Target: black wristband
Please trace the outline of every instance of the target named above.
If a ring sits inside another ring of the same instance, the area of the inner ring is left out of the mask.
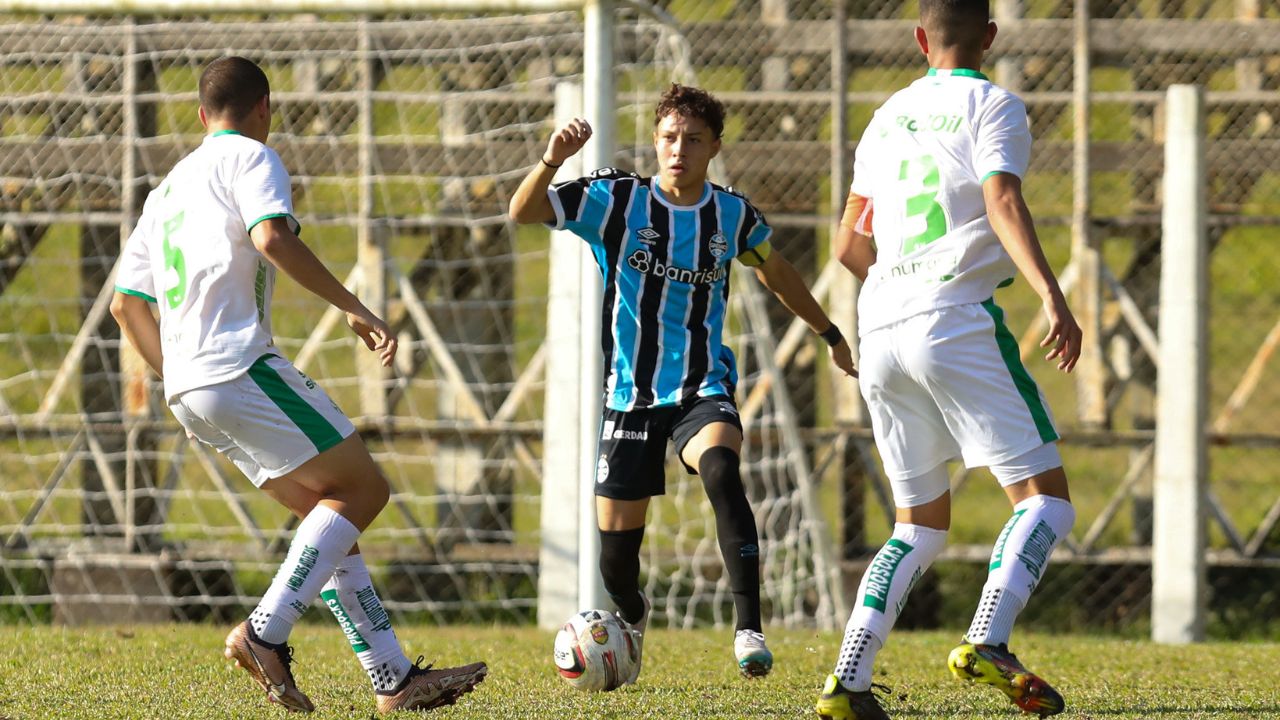
[[[540,158],[540,162],[548,167],[555,169],[562,167],[563,163],[559,165],[555,165],[548,162],[544,158]]]
[[[834,347],[844,340],[842,333],[833,322],[828,329],[818,334],[829,346]]]

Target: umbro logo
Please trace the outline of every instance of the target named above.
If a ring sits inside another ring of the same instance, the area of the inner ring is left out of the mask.
[[[636,232],[636,235],[640,242],[647,245],[653,245],[662,235],[651,227],[646,227]]]

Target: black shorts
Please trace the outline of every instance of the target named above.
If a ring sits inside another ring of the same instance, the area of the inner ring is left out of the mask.
[[[678,456],[692,438],[707,425],[722,421],[742,430],[738,410],[732,397],[724,395],[694,398],[681,405],[650,408],[625,412],[606,408],[603,414],[596,470],[595,495],[622,500],[638,500],[665,494],[665,461],[667,440],[672,439]],[[686,472],[696,476],[697,470],[685,464]]]

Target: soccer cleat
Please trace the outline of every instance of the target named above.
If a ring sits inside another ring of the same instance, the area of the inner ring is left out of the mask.
[[[399,710],[424,711],[454,704],[460,697],[469,692],[485,679],[488,671],[485,663],[481,662],[455,668],[433,669],[430,664],[425,667],[419,666],[424,659],[421,655],[396,689],[386,693],[376,692],[376,701],[378,712],[383,714]]]
[[[746,629],[735,632],[734,652],[740,672],[749,679],[762,678],[770,673],[773,662],[773,655],[766,645],[764,635],[757,631]]]
[[[815,707],[818,717],[824,720],[889,720],[889,717],[880,704],[878,699],[870,690],[858,692],[849,690],[842,685],[835,674],[828,676],[822,692]],[[872,688],[885,692],[889,692],[888,688],[873,684]]]
[[[999,689],[1024,711],[1045,717],[1063,712],[1065,705],[1064,698],[1045,681],[1025,668],[1003,643],[997,646],[973,644],[966,640],[949,654],[948,667],[957,678],[989,685]]]
[[[258,638],[249,622],[245,621],[233,629],[226,638],[224,655],[235,662],[236,666],[245,669],[254,681],[266,692],[270,701],[281,705],[287,710],[295,712],[310,712],[314,710],[314,705],[304,692],[298,689],[291,671],[292,649],[284,644],[269,644]]]
[[[634,684],[637,680],[641,669],[644,635],[650,615],[651,603],[645,594],[640,592],[643,605],[642,617],[634,623],[628,623],[620,612],[615,613],[618,619],[629,632],[629,637],[635,648],[635,660],[632,671],[623,684]]]

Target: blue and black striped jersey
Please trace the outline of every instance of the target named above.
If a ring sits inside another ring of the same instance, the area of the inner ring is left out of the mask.
[[[677,404],[690,397],[733,393],[738,379],[733,352],[721,342],[729,289],[729,262],[736,257],[748,265],[758,265],[768,256],[771,231],[762,213],[736,192],[707,182],[702,198],[693,206],[677,206],[662,195],[656,179],[606,168],[590,176],[552,186],[548,192],[556,214],[554,227],[571,231],[588,242],[603,276],[602,346],[606,367],[606,406],[621,411]]]

